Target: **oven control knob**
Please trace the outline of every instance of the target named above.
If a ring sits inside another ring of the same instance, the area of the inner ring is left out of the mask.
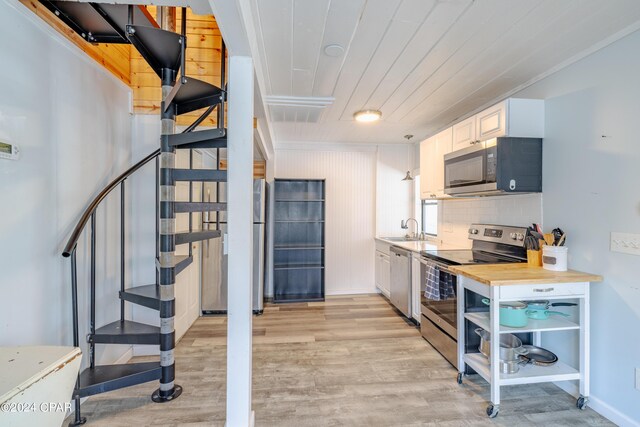
[[[518,236],[517,238],[517,233],[513,232],[511,233],[510,234],[510,238],[513,240],[517,240]]]
[[[479,230],[474,228],[471,228],[467,231],[469,231],[469,234],[475,235],[479,233]]]
[[[523,241],[524,239],[524,235],[521,233],[517,233],[517,240],[519,241]]]

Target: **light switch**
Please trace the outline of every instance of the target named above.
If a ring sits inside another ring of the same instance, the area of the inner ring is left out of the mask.
[[[611,239],[610,248],[612,252],[617,252],[630,254],[635,255],[640,255],[640,234],[632,234],[628,233],[612,232],[611,235]]]

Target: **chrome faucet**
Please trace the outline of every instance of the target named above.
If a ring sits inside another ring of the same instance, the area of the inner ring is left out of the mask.
[[[401,222],[401,228],[406,230],[409,226],[408,225],[409,221],[414,221],[416,225],[416,230],[414,234],[413,233],[413,237],[417,237],[418,235],[419,224],[418,224],[417,220],[413,218],[410,218],[406,220],[407,221],[403,220]],[[411,234],[407,233],[405,237],[412,237]]]

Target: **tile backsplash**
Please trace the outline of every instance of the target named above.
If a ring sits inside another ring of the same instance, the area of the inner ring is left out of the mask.
[[[468,238],[468,229],[470,224],[477,223],[496,224],[518,226],[527,226],[534,222],[542,224],[542,193],[532,194],[445,200],[439,201],[438,230],[438,239],[444,243],[466,248],[471,247],[471,242]]]

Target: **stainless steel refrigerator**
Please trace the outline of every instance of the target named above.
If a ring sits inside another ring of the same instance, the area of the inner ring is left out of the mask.
[[[201,308],[203,314],[222,314],[227,312],[227,299],[229,283],[233,286],[233,278],[228,278],[228,253],[227,212],[212,212],[203,214],[203,229],[221,229],[222,236],[217,239],[213,239],[203,242],[202,257]],[[266,187],[264,179],[256,179],[253,184],[253,211],[253,309],[254,313],[262,313],[264,300],[265,252],[265,221]],[[226,183],[205,183],[203,189],[203,201],[226,202]]]

